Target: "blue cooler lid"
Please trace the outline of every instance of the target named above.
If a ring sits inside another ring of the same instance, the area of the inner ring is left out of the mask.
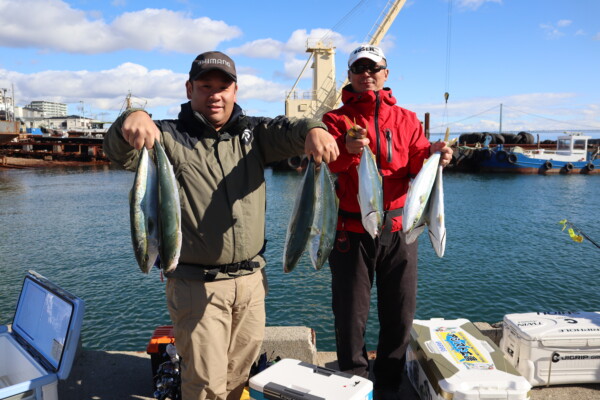
[[[47,371],[56,373],[59,379],[66,379],[69,375],[77,348],[83,319],[84,301],[54,284],[44,277],[30,270],[25,278],[18,302],[12,326],[13,334],[20,345],[34,357]]]

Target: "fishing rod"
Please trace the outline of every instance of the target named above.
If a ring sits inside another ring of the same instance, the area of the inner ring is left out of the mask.
[[[568,232],[573,241],[580,243],[584,240],[582,239],[585,238],[598,248],[600,248],[600,245],[593,240],[576,226],[571,222],[566,219],[562,220],[558,223],[563,225],[562,231],[568,227]]]

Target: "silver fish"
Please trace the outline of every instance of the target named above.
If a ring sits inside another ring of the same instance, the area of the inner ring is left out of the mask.
[[[314,199],[315,209],[314,216],[311,228],[308,246],[312,264],[315,269],[320,270],[327,260],[334,244],[337,224],[338,204],[338,199],[335,192],[334,179],[327,165],[328,164],[322,163],[316,178],[315,201]]]
[[[153,161],[150,158],[148,151],[143,147],[134,179],[134,183],[129,195],[130,207],[130,216],[131,234],[135,257],[142,272],[148,273],[155,264],[159,254],[158,219],[158,186],[157,171]]]
[[[443,168],[439,166],[434,185],[431,193],[427,212],[428,230],[430,241],[438,257],[443,257],[445,251],[446,237],[446,231],[445,224],[443,186],[442,172]]]
[[[427,223],[426,214],[425,212],[432,189],[434,183],[437,175],[440,157],[440,153],[437,152],[429,157],[418,174],[410,183],[403,211],[403,230],[407,236],[407,243],[412,243],[416,238],[424,229],[424,223]],[[415,229],[419,227],[423,229]],[[416,231],[411,234],[414,229]]]
[[[362,152],[360,162],[358,166],[358,181],[359,185],[358,196],[358,201],[360,206],[362,223],[366,231],[374,238],[380,234],[383,223],[384,210],[383,205],[383,201],[382,180],[377,168],[374,155],[368,146],[365,146]]]
[[[315,181],[315,164],[312,158],[310,158],[304,175],[301,183],[298,189],[293,209],[288,226],[283,256],[283,264],[284,272],[289,273],[294,269],[301,256],[306,248],[310,235],[315,212],[315,192],[316,188]]]
[[[161,268],[168,272],[172,271],[177,267],[179,259],[182,242],[181,223],[181,211],[179,195],[176,178],[171,164],[161,144],[157,140],[154,145],[157,162],[158,171],[159,211],[159,234],[160,240],[159,251]]]

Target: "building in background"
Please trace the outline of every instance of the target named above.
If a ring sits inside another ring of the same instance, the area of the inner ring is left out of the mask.
[[[67,104],[45,101],[32,101],[27,107],[27,108],[39,110],[42,114],[42,117],[46,118],[59,117],[63,117],[67,116]]]

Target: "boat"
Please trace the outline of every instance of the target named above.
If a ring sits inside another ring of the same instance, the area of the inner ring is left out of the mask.
[[[0,120],[0,143],[4,143],[9,142],[18,137],[20,133],[20,123],[17,121],[8,121]]]
[[[600,172],[600,148],[596,147],[593,151],[588,148],[588,143],[591,137],[577,132],[563,134],[557,138],[555,149],[538,148],[528,149],[519,146],[515,146],[510,149],[501,144],[491,148],[488,140],[480,150],[477,168],[480,172],[499,172],[529,174],[569,174],[573,173],[594,174]]]

